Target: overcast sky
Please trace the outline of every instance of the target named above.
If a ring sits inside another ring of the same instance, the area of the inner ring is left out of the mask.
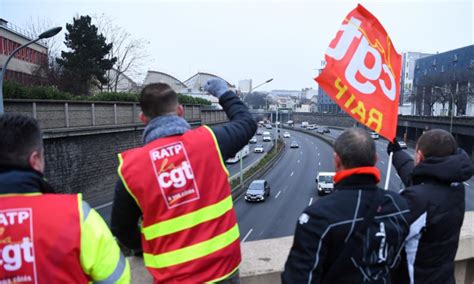
[[[313,78],[316,74],[330,40],[334,37],[344,18],[359,2],[376,16],[390,35],[398,52],[407,51],[418,51],[430,53],[441,52],[473,44],[474,38],[474,6],[472,0],[438,1],[434,0],[402,1],[384,0],[362,1],[337,0],[327,1],[304,1],[300,0],[282,1],[257,0],[245,1],[228,0],[220,1],[185,1],[181,0],[163,1],[119,1],[97,0],[74,1],[70,0],[55,1],[43,0],[0,0],[0,17],[20,27],[25,25],[32,19],[47,19],[56,25],[65,26],[75,15],[96,14],[104,13],[136,37],[147,39],[150,43],[147,50],[151,57],[142,70],[154,70],[168,73],[183,81],[199,71],[213,73],[235,84],[241,79],[253,78],[254,86],[270,78],[275,80],[259,90],[317,88]]]

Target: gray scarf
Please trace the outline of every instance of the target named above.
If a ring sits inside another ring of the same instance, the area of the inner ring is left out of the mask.
[[[145,128],[143,135],[144,144],[147,144],[159,138],[182,134],[191,129],[191,127],[185,119],[176,115],[165,115],[154,118],[150,121]]]

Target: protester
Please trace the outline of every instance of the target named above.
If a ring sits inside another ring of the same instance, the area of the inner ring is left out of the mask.
[[[103,283],[130,283],[130,269],[111,233],[102,218],[82,200],[81,194],[54,194],[54,191],[43,178],[44,168],[44,151],[41,133],[37,121],[29,117],[16,114],[5,114],[0,116],[0,250],[0,283],[87,283],[91,281]]]
[[[304,210],[297,223],[294,239],[282,276],[282,283],[390,283],[390,270],[395,267],[409,228],[406,218],[409,212],[406,203],[398,194],[378,188],[377,184],[380,180],[379,170],[374,166],[377,160],[375,144],[367,132],[358,128],[352,128],[343,132],[336,140],[334,146],[334,161],[336,170],[334,192],[330,195],[321,198]]]
[[[388,153],[393,152],[393,164],[406,187],[400,194],[406,200],[411,211],[409,219],[411,226],[405,249],[402,255],[402,263],[393,274],[394,283],[455,283],[454,272],[454,261],[458,245],[461,228],[465,212],[465,191],[463,182],[470,179],[474,172],[474,166],[468,155],[461,149],[457,147],[455,139],[449,132],[439,129],[434,129],[426,132],[420,137],[416,145],[414,162],[408,154],[402,151],[398,143],[388,143]]]
[[[234,92],[228,90],[227,83],[219,79],[212,79],[205,84],[204,89],[218,98],[230,121],[220,126],[209,127],[203,126],[194,129],[183,119],[183,107],[179,104],[177,95],[170,86],[161,83],[147,85],[140,94],[141,119],[146,125],[143,137],[145,145],[125,152],[119,155],[120,163],[118,171],[121,179],[116,186],[112,217],[112,231],[125,246],[134,249],[140,248],[140,230],[137,222],[142,215],[141,236],[145,266],[157,282],[176,282],[193,283],[214,282],[225,280],[229,283],[238,280],[238,270],[241,260],[239,234],[228,181],[228,172],[223,161],[235,155],[249,140],[255,133],[257,126],[247,108]]]

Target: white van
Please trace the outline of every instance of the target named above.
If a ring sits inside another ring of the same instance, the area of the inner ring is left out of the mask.
[[[301,124],[301,128],[305,128],[310,124],[306,121],[303,121]]]
[[[327,194],[332,192],[334,187],[334,180],[335,172],[319,172],[316,179],[318,193],[320,196],[324,194]]]
[[[230,158],[226,160],[226,163],[235,163],[239,162],[241,155],[242,157],[242,159],[247,156],[248,156],[250,152],[250,148],[249,145],[245,145],[239,152],[237,152],[235,156]]]

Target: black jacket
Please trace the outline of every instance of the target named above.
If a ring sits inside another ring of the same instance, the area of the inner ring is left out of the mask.
[[[431,157],[426,159],[415,167],[414,163],[407,153],[400,151],[394,153],[393,163],[400,177],[407,188],[401,192],[401,196],[406,200],[411,211],[409,220],[411,225],[405,249],[402,255],[402,263],[393,274],[394,283],[455,283],[454,272],[454,260],[458,245],[460,232],[465,212],[465,192],[463,181],[470,179],[474,171],[473,165],[467,154],[459,149],[456,154],[442,158]],[[409,273],[409,269],[414,272]]]
[[[326,283],[329,270],[334,267],[337,277],[330,283],[390,283],[390,269],[396,266],[409,226],[406,220],[408,213],[407,204],[398,194],[378,188],[373,175],[359,174],[347,177],[335,185],[335,191],[330,195],[319,199],[313,204],[305,209],[297,224],[292,248],[288,257],[282,277],[282,283]],[[383,195],[373,222],[368,227],[362,238],[358,240],[351,250],[350,257],[336,264],[336,259],[342,251],[347,241],[359,229],[363,219],[367,213],[377,191]]]
[[[220,97],[219,102],[226,113],[230,121],[220,126],[212,126],[211,128],[218,142],[221,153],[224,160],[234,156],[241,148],[247,144],[256,131],[257,125],[255,121],[245,105],[231,90]],[[112,232],[120,241],[125,246],[132,249],[141,250],[141,245],[140,232],[137,226],[141,213],[140,209],[135,201],[130,195],[123,185],[120,179],[116,185],[113,206],[112,210],[111,227]]]
[[[29,169],[21,168],[17,168],[9,166],[4,167],[0,166],[0,194],[16,194],[39,193],[37,192],[46,193],[53,193],[54,191],[50,185],[44,180],[42,174],[33,170]]]

